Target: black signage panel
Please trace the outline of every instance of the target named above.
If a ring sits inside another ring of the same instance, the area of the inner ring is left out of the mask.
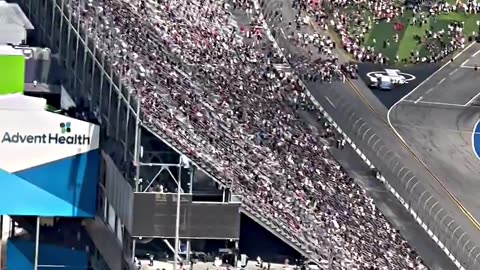
[[[240,203],[192,202],[191,195],[181,195],[180,212],[180,238],[199,239],[238,239],[240,230]],[[133,236],[142,237],[169,238],[175,238],[177,199],[177,194],[171,193],[134,193],[133,222]]]

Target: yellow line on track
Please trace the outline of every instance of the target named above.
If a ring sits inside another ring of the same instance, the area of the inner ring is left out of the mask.
[[[389,131],[393,133],[399,142],[405,146],[408,150],[415,158],[428,172],[444,190],[450,198],[459,208],[475,227],[480,231],[480,224],[477,220],[461,203],[447,188],[440,180],[416,154],[411,147],[398,137],[398,135],[393,132],[392,128],[374,108],[368,101],[363,94],[354,83],[353,84],[349,78],[347,81],[350,86],[354,91],[368,107],[370,110],[379,116],[382,121]]]
[[[393,133],[398,141],[406,147],[406,148],[415,158],[428,172],[435,180],[444,190],[450,198],[477,229],[480,230],[480,224],[477,220],[460,202],[446,187],[440,180],[428,167],[417,155],[410,146],[405,143],[398,135],[393,132],[392,128],[389,123],[384,120],[380,113],[378,113],[363,94],[353,82],[349,79],[346,80],[350,86],[354,91],[368,107],[368,108],[380,118],[389,131]],[[314,30],[314,32],[320,32],[317,25],[310,19],[310,25]]]

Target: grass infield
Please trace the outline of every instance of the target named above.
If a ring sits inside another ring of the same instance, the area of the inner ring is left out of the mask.
[[[419,57],[430,56],[430,52],[426,48],[425,37],[425,31],[431,30],[438,31],[443,29],[448,30],[448,24],[455,22],[464,22],[464,27],[463,32],[467,38],[477,33],[479,29],[476,21],[480,21],[480,13],[476,14],[468,14],[461,12],[444,13],[427,19],[427,23],[423,24],[420,28],[419,24],[413,25],[412,21],[414,16],[412,11],[406,11],[403,16],[398,17],[392,21],[388,22],[384,21],[376,22],[369,20],[370,14],[364,13],[365,22],[367,22],[371,25],[369,34],[366,32],[364,46],[374,46],[375,52],[379,52],[388,57],[392,64],[395,60],[397,55],[399,59],[408,59],[411,52],[419,52]],[[394,29],[394,23],[400,23],[404,25],[403,31],[398,31]],[[422,40],[420,41],[413,39],[416,35],[421,36]],[[389,40],[390,45],[384,48],[384,41]],[[393,41],[396,34],[398,35],[398,42]],[[450,3],[455,3],[455,0],[446,0]],[[448,36],[444,38],[449,41],[451,37]],[[349,28],[355,30],[355,26]],[[420,17],[417,14],[417,19]]]

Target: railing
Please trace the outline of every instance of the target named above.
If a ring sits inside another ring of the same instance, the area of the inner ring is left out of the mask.
[[[313,96],[304,85],[305,91],[316,107],[321,111],[336,130],[346,138],[346,140],[367,165],[372,169],[378,168],[382,173],[378,178],[406,209],[414,219],[428,234],[454,263],[458,267],[462,270],[467,269],[475,270],[480,269],[480,249],[447,211],[442,207],[441,203],[423,183],[406,167],[398,155],[388,150],[389,143],[383,138],[376,140],[370,140],[370,136],[365,136],[368,130],[372,130],[372,125],[368,119],[363,119],[354,112],[350,112],[350,104],[338,104],[336,110],[340,112],[348,112],[336,119],[342,125],[343,130]],[[274,7],[275,2],[264,1],[261,5],[257,3],[257,7],[265,13],[271,13],[278,5]],[[281,40],[280,43],[286,44],[287,40]],[[276,35],[276,39],[281,39],[280,35]]]
[[[310,245],[306,239],[299,239],[291,234],[288,228],[272,219],[266,218],[259,213],[257,205],[251,205],[243,204],[242,211],[249,214],[249,216],[254,217],[256,221],[260,221],[264,227],[268,227],[271,232],[283,239],[292,246],[314,263],[320,264],[315,255],[305,251],[303,247]],[[65,23],[70,25],[68,26],[72,28],[72,34],[78,35],[79,40],[79,44],[85,47],[86,51],[97,65],[101,67],[102,60],[96,58],[96,53],[101,53],[101,51],[98,47],[95,54],[95,50],[88,45],[92,44],[82,38],[78,33],[85,33],[84,29],[82,29],[82,25],[77,26],[81,29],[74,28],[76,18],[71,15],[72,22],[67,19],[71,17],[66,12],[66,8],[64,5],[63,10],[59,3],[60,1],[51,0],[55,6],[55,12],[61,11]],[[182,153],[186,152],[181,146],[153,126],[142,122],[142,126],[153,134],[178,153]],[[196,158],[192,158],[192,164],[196,166],[200,169],[207,175],[214,180],[225,185],[226,183],[213,176],[216,171],[211,165],[200,159]],[[127,97],[120,91],[120,87],[115,85],[114,90],[129,107],[129,109],[134,116],[135,114],[135,110],[127,100]],[[111,73],[103,70],[103,76],[105,76],[107,81],[113,84],[114,80]],[[22,0],[22,2],[28,2],[23,6],[28,7],[32,7],[35,0]],[[51,43],[55,41],[50,38]],[[239,197],[236,198],[238,201]]]

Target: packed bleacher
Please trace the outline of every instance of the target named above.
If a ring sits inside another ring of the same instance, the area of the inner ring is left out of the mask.
[[[338,138],[328,124],[312,126],[303,121],[299,112],[306,110],[321,119],[321,115],[312,108],[300,83],[294,75],[277,71],[274,65],[287,64],[282,54],[267,37],[266,32],[252,0],[237,0],[229,4],[222,1],[206,0],[164,0],[147,2],[143,0],[99,0],[87,3],[78,9],[79,3],[74,1],[69,9],[106,57],[120,77],[124,85],[140,96],[143,121],[218,179],[232,187],[234,193],[243,196],[243,204],[282,234],[286,235],[318,261],[327,262],[324,266],[329,269],[426,269],[417,254],[376,208],[372,201],[335,160],[328,150],[332,141]],[[327,74],[341,73],[340,64],[326,60],[320,63]],[[250,23],[239,27],[231,15],[232,8],[250,18]],[[330,81],[340,76],[331,76]]]

